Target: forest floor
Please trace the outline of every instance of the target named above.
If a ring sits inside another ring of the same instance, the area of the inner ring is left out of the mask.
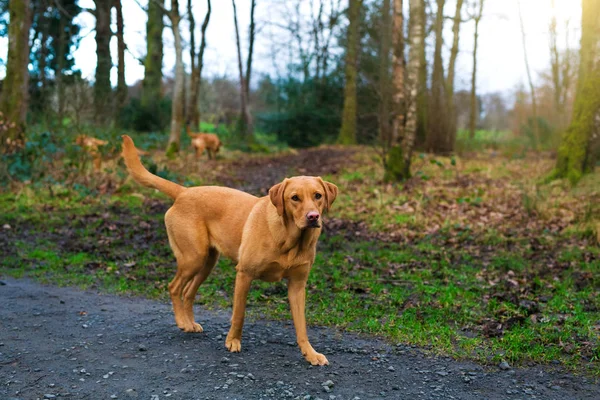
[[[289,175],[321,175],[339,186],[340,194],[325,224],[316,262],[309,281],[306,312],[309,323],[334,329],[312,328],[332,350],[342,331],[378,335],[382,340],[354,338],[344,346],[355,348],[352,340],[365,341],[374,350],[378,345],[388,349],[385,357],[396,357],[396,343],[409,348],[415,362],[435,355],[469,359],[495,371],[503,361],[520,368],[517,373],[533,373],[547,368],[575,371],[596,379],[600,376],[600,248],[598,247],[598,221],[600,221],[599,173],[590,175],[573,190],[562,182],[539,184],[552,165],[551,157],[538,154],[507,157],[500,152],[481,153],[462,158],[440,158],[421,154],[415,159],[415,178],[398,185],[383,184],[380,164],[372,148],[343,148],[333,146],[261,156],[225,153],[221,160],[196,162],[189,154],[171,162],[157,153],[143,161],[165,177],[189,184],[221,184],[264,196],[270,186]],[[124,178],[116,162],[109,163],[104,173],[88,173],[70,187],[22,185],[0,196],[0,252],[3,254],[0,276],[101,290],[103,293],[134,294],[166,301],[166,285],[175,272],[162,218],[171,201]],[[197,301],[202,309],[198,320],[208,313],[219,326],[201,340],[177,332],[164,304],[132,299],[131,307],[164,308],[160,318],[148,317],[153,331],[130,330],[149,339],[159,329],[168,337],[214,345],[212,334],[223,334],[233,289],[234,266],[225,259],[201,288]],[[285,284],[255,283],[249,296],[249,317],[256,328],[256,341],[272,339],[266,326],[284,326],[267,320],[290,321]],[[498,399],[539,390],[492,384]],[[9,281],[1,290],[21,285],[35,291],[58,291],[65,289],[42,288],[28,281]],[[378,398],[374,386],[361,394],[350,390],[338,393],[345,399],[351,392],[362,398]],[[583,393],[572,395],[548,391],[541,398],[586,398]],[[272,361],[302,366],[298,354]],[[455,398],[481,398],[482,392],[455,392]],[[359,363],[364,366],[378,362],[377,349]],[[4,345],[12,337],[21,338],[22,331],[2,332]],[[114,320],[121,330],[129,320],[123,304],[122,320]],[[507,371],[491,375],[490,379],[515,379]],[[328,370],[319,371],[306,367],[307,374],[318,375],[314,385]],[[432,396],[434,382],[418,389]],[[336,368],[349,368],[354,352]],[[469,373],[456,373],[462,385],[469,379]],[[566,386],[545,379],[546,388]],[[228,354],[208,356],[215,364]],[[75,291],[71,295],[85,297],[98,295]],[[172,354],[186,352],[170,343]],[[259,352],[245,357],[266,360]],[[437,380],[446,377],[426,368]],[[398,357],[396,371],[407,361]],[[367,376],[380,376],[373,367]],[[373,378],[375,386],[384,381]],[[118,297],[105,297],[118,303]],[[265,352],[278,351],[267,346]]]

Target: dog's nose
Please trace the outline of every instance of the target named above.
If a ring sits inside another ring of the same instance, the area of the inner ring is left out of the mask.
[[[320,216],[318,212],[312,211],[307,213],[306,217],[309,222],[317,222]]]

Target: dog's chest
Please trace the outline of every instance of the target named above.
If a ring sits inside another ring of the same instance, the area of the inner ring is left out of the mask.
[[[277,261],[265,263],[263,265],[257,272],[257,278],[264,281],[271,282],[275,282],[280,281],[284,278],[288,278],[292,274],[297,273],[299,269],[309,269],[312,261],[307,257],[294,258],[290,260],[287,254],[279,257]]]

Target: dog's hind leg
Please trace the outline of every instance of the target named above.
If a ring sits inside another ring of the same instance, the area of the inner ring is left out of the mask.
[[[193,305],[196,294],[200,286],[210,274],[217,262],[219,257],[219,252],[215,249],[210,249],[204,265],[191,281],[184,287],[183,294],[183,309],[187,319],[193,325],[193,332],[202,332],[203,328],[199,323],[195,322],[193,310]]]
[[[206,237],[206,233],[202,234],[193,228],[186,228],[186,225],[181,222],[182,217],[170,209],[165,216],[165,223],[167,230],[170,245],[177,260],[177,271],[175,276],[169,284],[169,290],[176,322],[177,326],[186,332],[194,332],[201,331],[201,326],[197,326],[186,311],[184,304],[184,292],[187,287],[189,292],[193,290],[194,295],[199,285],[208,275],[210,270],[203,272],[209,256],[208,238]],[[193,281],[197,279],[197,283]]]

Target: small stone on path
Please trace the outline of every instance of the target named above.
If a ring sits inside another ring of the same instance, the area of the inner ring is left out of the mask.
[[[506,361],[502,361],[499,365],[499,368],[503,370],[507,370],[511,369],[511,367]]]

